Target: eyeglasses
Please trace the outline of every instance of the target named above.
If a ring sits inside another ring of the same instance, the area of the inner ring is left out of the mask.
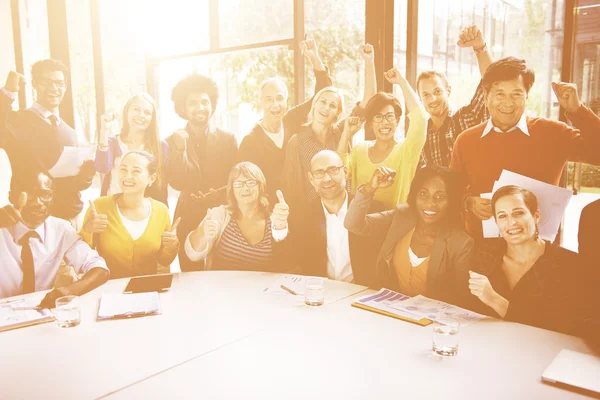
[[[49,202],[53,200],[53,195],[55,194],[51,191],[39,191],[41,192],[33,193],[27,192],[27,201],[33,201],[37,199],[41,200],[43,202]]]
[[[392,122],[396,121],[396,114],[394,113],[389,113],[385,115],[377,114],[373,117],[373,122],[379,123],[383,121],[384,118],[387,122]]]
[[[311,172],[312,176],[317,179],[320,179],[324,177],[326,173],[331,177],[338,175],[340,171],[344,166],[333,166],[331,167],[330,167],[325,170],[321,169],[314,171]]]
[[[48,87],[55,86],[59,89],[65,89],[67,85],[65,81],[59,80],[42,80],[38,83],[41,85],[45,87]]]
[[[245,186],[248,188],[252,188],[257,186],[258,184],[259,183],[255,180],[248,180],[246,181],[234,181],[232,185],[233,187],[234,188],[239,189]]]

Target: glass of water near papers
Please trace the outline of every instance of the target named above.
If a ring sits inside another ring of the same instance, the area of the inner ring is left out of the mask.
[[[311,306],[320,306],[324,304],[324,280],[321,278],[307,278],[305,282],[305,288],[304,292],[305,296],[305,304]]]
[[[433,324],[432,350],[436,354],[442,356],[455,356],[458,352],[459,332],[460,324],[456,321],[448,319],[438,319]]]
[[[80,305],[80,301],[78,296],[65,296],[57,299],[56,302],[55,316],[59,327],[64,328],[73,327],[79,325],[81,320]]]

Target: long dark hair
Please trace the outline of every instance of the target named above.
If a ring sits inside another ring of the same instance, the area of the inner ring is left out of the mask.
[[[413,179],[407,199],[407,203],[412,209],[416,209],[416,199],[425,182],[430,179],[438,176],[444,181],[448,198],[448,208],[444,219],[444,223],[450,226],[459,226],[462,222],[461,216],[462,210],[461,196],[464,187],[464,183],[460,176],[455,172],[448,168],[434,165],[425,165],[417,170]]]
[[[144,139],[144,148],[153,155],[156,160],[157,167],[156,171],[157,175],[157,179],[156,183],[160,189],[165,183],[163,180],[163,159],[161,142],[158,131],[156,105],[154,100],[148,93],[141,93],[131,97],[124,106],[122,117],[122,126],[120,134],[123,140],[127,139],[130,129],[128,121],[128,116],[129,110],[134,100],[141,99],[149,102],[152,106],[152,118],[150,124],[145,132]]]

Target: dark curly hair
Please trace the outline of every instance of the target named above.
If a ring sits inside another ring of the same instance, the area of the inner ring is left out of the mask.
[[[494,84],[497,82],[512,80],[517,79],[520,75],[522,77],[527,94],[535,81],[535,74],[533,70],[528,67],[525,60],[514,57],[506,57],[492,63],[487,69],[482,78],[482,85],[485,91],[489,92]]]
[[[65,81],[69,82],[68,81],[69,74],[69,70],[60,60],[50,59],[46,59],[35,62],[32,66],[31,69],[32,80],[36,81],[42,78],[43,73],[47,71],[61,71],[65,77]]]
[[[453,171],[449,168],[435,165],[425,165],[417,170],[413,179],[407,199],[407,203],[412,209],[416,209],[416,199],[425,182],[430,179],[438,176],[444,181],[448,198],[448,207],[447,212],[444,218],[446,224],[454,226],[459,226],[462,222],[461,217],[462,209],[461,196],[465,187],[464,182],[460,175]]]
[[[177,83],[172,90],[171,99],[174,104],[175,112],[182,118],[187,120],[185,113],[185,103],[189,95],[193,93],[205,93],[209,96],[212,106],[213,113],[215,109],[218,101],[218,88],[216,82],[211,78],[198,74],[193,74],[184,78]]]

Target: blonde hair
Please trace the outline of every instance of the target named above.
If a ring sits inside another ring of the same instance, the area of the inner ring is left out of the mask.
[[[234,194],[233,183],[236,179],[242,176],[252,180],[256,180],[258,183],[259,194],[258,195],[258,206],[265,218],[269,218],[269,203],[266,194],[266,179],[260,168],[256,165],[250,162],[240,162],[233,167],[229,174],[227,188],[227,196],[228,208],[232,213],[233,218],[240,218],[240,211]]]
[[[303,126],[310,126],[313,121],[314,110],[317,103],[322,95],[327,92],[333,93],[337,95],[339,100],[338,105],[338,111],[335,122],[336,124],[339,120],[343,110],[343,98],[342,94],[339,89],[333,86],[329,86],[324,88],[317,92],[313,98],[310,111],[308,114],[307,122]]]

